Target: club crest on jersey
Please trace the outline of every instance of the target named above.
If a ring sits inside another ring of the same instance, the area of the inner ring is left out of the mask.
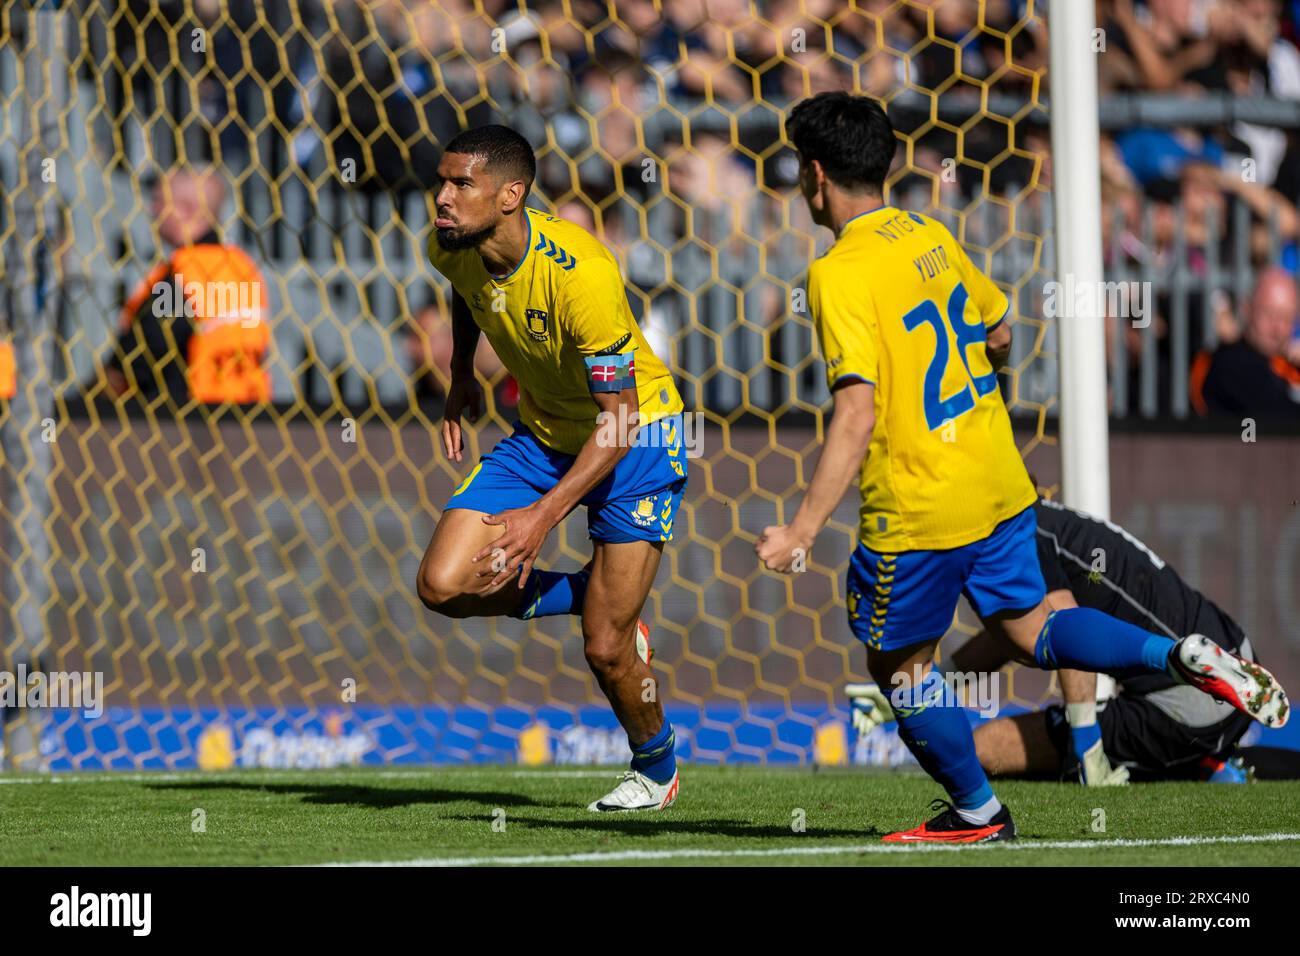
[[[525,313],[526,325],[528,333],[535,341],[547,341],[549,337],[549,318],[546,311],[538,309],[527,309]]]
[[[656,519],[655,506],[655,497],[648,497],[640,500],[637,504],[636,508],[630,512],[631,517],[640,527],[648,527],[654,523]]]

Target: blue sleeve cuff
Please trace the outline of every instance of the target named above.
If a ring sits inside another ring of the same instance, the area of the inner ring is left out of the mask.
[[[831,385],[832,391],[843,383],[852,381],[856,381],[875,386],[876,382],[861,375],[849,373],[837,377]]]
[[[986,327],[986,334],[995,330],[1007,320],[1011,310],[1010,304],[1009,303],[1002,316],[994,323]]]

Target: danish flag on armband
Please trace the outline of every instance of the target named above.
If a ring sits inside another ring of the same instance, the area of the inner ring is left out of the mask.
[[[583,356],[588,372],[589,387],[592,393],[616,392],[635,387],[635,379],[634,350],[626,353],[614,355],[602,354]]]

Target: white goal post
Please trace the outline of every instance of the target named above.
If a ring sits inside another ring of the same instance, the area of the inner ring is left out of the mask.
[[[1098,91],[1094,4],[1088,0],[1049,0],[1049,111],[1053,168],[1052,193],[1055,225],[1056,279],[1063,284],[1072,279],[1074,287],[1099,288],[1103,278],[1100,195]],[[1063,501],[1068,505],[1101,517],[1110,518],[1107,379],[1104,320],[1097,295],[1091,298],[1093,312],[1074,307],[1058,311],[1059,409]]]

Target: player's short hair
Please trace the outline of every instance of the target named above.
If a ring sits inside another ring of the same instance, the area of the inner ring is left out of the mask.
[[[480,156],[485,158],[485,168],[506,180],[521,179],[530,189],[536,175],[536,159],[532,147],[522,135],[507,126],[493,124],[470,129],[459,133],[447,143],[444,152]]]
[[[881,193],[897,147],[893,126],[882,107],[872,98],[836,91],[820,93],[797,104],[786,118],[786,134],[804,162],[819,161],[827,177],[838,186],[853,191],[871,191]]]

